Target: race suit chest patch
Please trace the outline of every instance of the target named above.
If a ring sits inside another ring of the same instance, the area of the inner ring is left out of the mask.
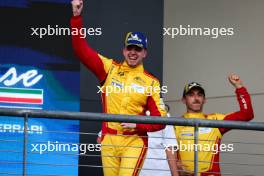
[[[134,83],[132,83],[131,86],[131,88],[137,92],[137,93],[144,94],[145,93],[145,89],[144,86],[139,85]]]
[[[115,88],[116,87],[120,89],[123,89],[124,85],[123,87],[124,84],[118,80],[113,78],[112,79],[111,86],[112,84]]]

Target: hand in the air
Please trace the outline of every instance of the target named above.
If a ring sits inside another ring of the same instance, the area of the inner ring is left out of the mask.
[[[228,77],[229,82],[236,88],[240,88],[243,87],[243,84],[239,76],[235,74],[230,74]]]
[[[83,0],[72,0],[71,5],[72,3],[73,16],[77,16],[81,15],[81,14],[83,7]]]

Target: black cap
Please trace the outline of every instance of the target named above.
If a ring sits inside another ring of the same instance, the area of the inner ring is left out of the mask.
[[[183,93],[183,97],[187,96],[185,95],[187,94],[193,89],[199,89],[204,96],[205,96],[205,92],[204,89],[199,83],[195,82],[191,82],[191,83],[185,85]]]

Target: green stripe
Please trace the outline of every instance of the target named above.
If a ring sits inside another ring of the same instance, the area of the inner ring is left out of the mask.
[[[26,89],[12,88],[0,88],[0,92],[9,93],[20,93],[35,94],[42,94],[42,90],[36,89]]]

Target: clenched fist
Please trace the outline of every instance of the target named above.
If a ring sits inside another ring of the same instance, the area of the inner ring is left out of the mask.
[[[83,7],[83,0],[72,0],[71,5],[72,3],[73,16],[79,16],[81,14]]]
[[[239,76],[235,74],[230,74],[228,77],[229,82],[236,88],[240,88],[243,87],[242,81],[241,80]]]

